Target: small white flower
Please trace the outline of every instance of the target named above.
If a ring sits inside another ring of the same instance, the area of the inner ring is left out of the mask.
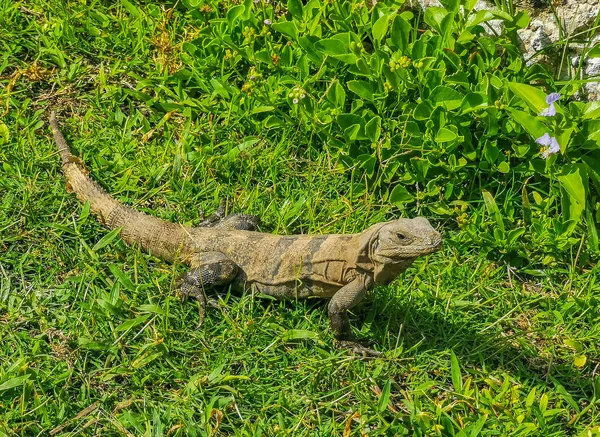
[[[298,104],[299,102],[300,101],[296,98],[293,99],[293,104]]]
[[[270,26],[272,23],[273,22],[269,19],[265,19],[263,22],[265,25]]]
[[[303,92],[300,96],[301,99],[304,99],[306,96]]]

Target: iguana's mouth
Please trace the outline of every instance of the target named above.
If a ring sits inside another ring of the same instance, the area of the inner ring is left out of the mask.
[[[388,259],[391,263],[399,262],[404,259],[409,258],[416,258],[420,256],[430,254],[439,251],[442,245],[442,240],[440,239],[433,244],[427,245],[422,245],[418,246],[414,245],[399,247],[388,250],[379,249],[376,253],[377,257]]]

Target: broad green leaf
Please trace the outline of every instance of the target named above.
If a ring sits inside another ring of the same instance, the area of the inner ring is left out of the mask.
[[[364,169],[367,176],[372,177],[374,173],[377,161],[376,157],[370,154],[362,154],[357,157],[357,161],[360,162],[359,168]]]
[[[462,393],[463,384],[461,372],[458,360],[453,350],[451,350],[451,371],[452,381],[454,388],[455,392]]]
[[[580,413],[581,409],[577,401],[573,397],[557,379],[551,378],[554,385],[557,393],[561,395],[561,397],[572,407],[575,412]],[[579,361],[581,364],[581,368],[585,363],[585,356],[584,359]],[[578,354],[581,356],[582,354]]]
[[[373,100],[373,90],[372,85],[368,82],[360,80],[355,80],[347,82],[348,89],[364,99],[371,101]]]
[[[483,37],[479,37],[478,42],[481,47],[490,55],[494,56],[496,52],[496,46],[495,42],[493,38]],[[496,76],[492,76],[493,79]]]
[[[561,202],[563,217],[565,222],[571,221],[564,232],[567,235],[573,231],[580,220],[583,212],[585,210],[588,187],[588,175],[586,166],[583,164],[568,164],[562,167],[562,171],[558,178],[561,188]]]
[[[394,18],[392,26],[391,38],[392,42],[396,45],[401,53],[405,55],[410,55],[409,38],[410,32],[412,29],[411,25],[403,18],[399,15]]]
[[[4,122],[0,121],[0,146],[4,144],[9,143],[8,142],[10,138],[10,134],[9,130],[7,126]]]
[[[348,54],[349,51],[346,45],[340,39],[334,38],[327,38],[318,41],[314,43],[315,48],[319,51],[325,54],[330,56]]]
[[[321,63],[323,59],[322,53],[317,50],[314,45],[318,40],[315,36],[303,36],[298,39],[299,44],[309,57],[311,61],[317,64]]]
[[[537,389],[536,387],[533,387],[529,394],[528,395],[525,402],[525,406],[529,408],[532,406],[535,400],[535,397]]]
[[[299,0],[288,0],[287,4],[288,8],[288,10],[293,17],[299,20],[302,20],[303,14],[303,5],[301,1]]]
[[[303,339],[308,339],[318,341],[320,340],[319,335],[313,331],[297,329],[288,330],[283,334],[282,339],[285,341]]]
[[[428,100],[432,102],[434,106],[443,106],[448,110],[452,110],[460,107],[461,103],[463,99],[463,95],[454,89],[446,86],[440,85],[435,88],[431,93]]]
[[[568,164],[563,167],[562,174],[557,177],[562,186],[567,192],[571,198],[581,205],[585,205],[587,196],[588,176],[587,170],[585,166],[581,164]]]
[[[289,37],[294,40],[298,40],[298,35],[296,26],[295,26],[294,22],[288,21],[282,21],[284,22],[274,23],[271,26],[272,29],[285,35]]]
[[[596,151],[598,152],[588,155],[584,156],[581,158],[585,165],[591,180],[595,187],[597,192],[600,192],[600,151]]]
[[[567,346],[573,349],[574,351],[578,352],[582,352],[583,348],[582,343],[573,339],[568,338],[562,341]]]
[[[137,18],[141,18],[142,14],[138,8],[132,3],[127,0],[121,0],[121,2],[127,11],[132,15]]]
[[[389,199],[390,202],[397,205],[402,205],[400,204],[411,202],[414,200],[414,196],[410,193],[408,191],[404,186],[399,184],[395,186],[390,194]]]
[[[587,54],[588,57],[593,58],[600,57],[600,43],[597,43],[594,47],[589,50]]]
[[[557,130],[556,138],[560,148],[562,154],[566,153],[567,147],[569,143],[571,136],[575,129],[574,127],[569,127],[571,128]]]
[[[439,143],[448,142],[457,139],[457,137],[456,133],[451,130],[444,127],[443,127],[438,130],[438,131],[435,138],[435,141]]]
[[[507,174],[510,170],[510,165],[508,161],[504,161],[499,164],[498,165],[498,171],[504,174]]]
[[[365,124],[365,132],[368,138],[373,142],[378,141],[380,136],[381,130],[381,119],[379,116],[375,116]]]
[[[164,354],[161,352],[154,352],[156,353],[143,355],[143,356],[134,360],[131,364],[133,368],[138,369],[139,369],[145,366],[156,359],[160,357]]]
[[[494,15],[488,10],[480,10],[475,13],[470,15],[467,20],[466,27],[471,28],[481,23],[489,21],[494,19]]]
[[[542,110],[548,107],[548,104],[546,102],[546,94],[540,89],[526,84],[513,82],[509,83],[509,87],[513,93],[517,95],[537,114],[541,113]]]
[[[383,413],[387,408],[389,404],[391,391],[391,380],[388,380],[384,385],[383,390],[382,388],[381,393],[378,402],[378,411],[379,413]]]
[[[356,66],[359,70],[355,74],[360,74],[366,76],[372,76],[372,72],[369,66],[364,58],[359,57],[356,61]]]
[[[105,235],[92,247],[92,251],[95,252],[107,246],[108,245],[118,236],[122,229],[122,227],[120,227],[110,231],[110,232]]]
[[[363,117],[355,114],[351,114],[342,114],[338,115],[336,119],[341,128],[344,129],[356,124],[361,125],[359,126],[364,127],[366,123]]]
[[[350,141],[355,141],[358,137],[361,127],[360,125],[356,124],[344,129],[344,136]]]
[[[116,327],[115,330],[120,332],[129,330],[130,329],[140,324],[145,322],[150,316],[150,314],[147,314],[131,319],[125,321]]]
[[[110,267],[109,268],[112,273],[119,281],[126,288],[131,291],[135,291],[135,286],[129,277],[121,270],[119,266],[112,264],[108,266]]]
[[[481,109],[485,109],[487,106],[487,98],[483,94],[471,92],[464,96],[464,97],[460,104],[461,112],[464,114],[473,111]]]
[[[270,129],[276,127],[280,127],[284,125],[285,125],[285,123],[282,119],[278,117],[273,115],[269,115],[263,122],[263,126],[268,129]]]
[[[431,113],[433,109],[429,103],[425,101],[423,101],[416,106],[413,113],[413,117],[417,120],[429,120]]]
[[[331,86],[330,93],[333,98],[334,103],[336,103],[337,107],[341,109],[345,107],[345,102],[346,94],[344,89],[337,79],[336,78],[335,83],[332,87]]]
[[[20,386],[31,377],[30,373],[25,375],[19,376],[8,380],[0,384],[0,391],[3,391]]]
[[[232,147],[224,156],[227,160],[232,161],[236,159],[239,154],[252,146],[260,141],[258,138],[250,137],[246,137],[242,142]]]
[[[521,11],[517,12],[513,20],[513,26],[517,28],[518,29],[523,29],[527,27],[529,25],[530,21],[530,17],[528,11]]]
[[[232,26],[233,26],[240,16],[244,13],[246,7],[242,4],[239,5],[235,6],[228,10],[227,15],[227,19],[231,27]]]
[[[100,307],[104,308],[107,311],[112,315],[116,317],[121,318],[123,315],[123,309],[119,307],[104,299],[97,299],[96,301]]]
[[[505,229],[503,220],[497,205],[491,193],[486,190],[482,190],[482,194],[485,206],[487,210],[490,215],[494,220],[501,231],[504,235]]]
[[[442,20],[440,24],[440,31],[443,38],[443,43],[448,45],[447,41],[451,34],[454,24],[454,19],[455,13],[451,12],[445,16]],[[453,48],[452,44],[449,48]]]
[[[484,426],[486,422],[488,417],[486,413],[485,415],[481,415],[475,424],[470,424],[466,429],[465,427],[465,431],[469,431],[468,436],[471,437],[476,437],[480,435],[480,433]]]
[[[440,0],[440,2],[446,9],[450,11],[455,12],[457,11],[461,2],[461,1],[465,1],[463,0]]]
[[[441,27],[442,20],[449,14],[445,8],[437,7],[429,7],[425,12],[424,21],[431,27],[436,30],[440,33],[443,34]]]
[[[227,99],[231,98],[227,90],[224,85],[215,78],[210,78],[210,82],[213,87],[213,88],[217,94],[226,99]]]
[[[260,106],[255,108],[249,113],[253,114],[257,114],[266,112],[270,112],[274,110],[275,108],[272,106]]]
[[[384,37],[387,32],[389,24],[390,16],[386,14],[378,19],[375,23],[372,28],[373,37],[376,42],[380,43],[381,39]]]
[[[549,131],[548,127],[535,117],[525,112],[509,108],[508,107],[507,111],[511,117],[519,124],[535,139],[539,138]]]
[[[590,119],[600,119],[600,101],[592,101],[594,102],[589,102],[585,104],[583,112],[582,117],[583,120]]]
[[[138,307],[138,310],[142,312],[147,312],[164,315],[164,310],[159,306],[155,304],[143,304]]]

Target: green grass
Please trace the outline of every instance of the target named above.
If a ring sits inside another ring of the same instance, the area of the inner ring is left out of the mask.
[[[184,267],[163,263],[117,240],[102,240],[108,233],[67,190],[46,120],[49,107],[59,107],[65,134],[96,180],[121,200],[169,220],[193,224],[200,206],[212,212],[224,196],[232,210],[261,215],[265,232],[356,232],[375,222],[401,214],[371,194],[353,195],[349,172],[342,170],[325,146],[290,124],[267,138],[255,126],[254,145],[241,133],[253,130],[253,117],[242,114],[214,124],[209,115],[193,118],[176,112],[165,118],[132,97],[130,85],[147,78],[158,81],[176,67],[181,41],[193,38],[194,29],[181,10],[149,5],[139,7],[152,17],[153,26],[138,26],[122,3],[0,2],[0,111],[8,110],[0,122],[0,138],[5,125],[8,138],[0,147],[0,393],[0,435],[266,435],[497,435],[591,436],[600,434],[600,345],[599,268],[537,278],[521,277],[502,263],[484,258],[450,222],[432,221],[445,232],[446,242],[443,252],[420,260],[390,287],[381,287],[353,313],[352,322],[359,335],[375,340],[384,358],[365,360],[334,348],[323,301],[276,302],[250,295],[225,295],[220,310],[211,310],[204,325],[197,330],[198,308],[194,302],[181,303],[175,293],[173,279]]]

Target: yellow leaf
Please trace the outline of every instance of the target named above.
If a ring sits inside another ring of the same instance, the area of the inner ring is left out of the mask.
[[[574,358],[574,363],[576,367],[580,368],[584,366],[586,364],[587,358],[585,355],[576,355]]]

